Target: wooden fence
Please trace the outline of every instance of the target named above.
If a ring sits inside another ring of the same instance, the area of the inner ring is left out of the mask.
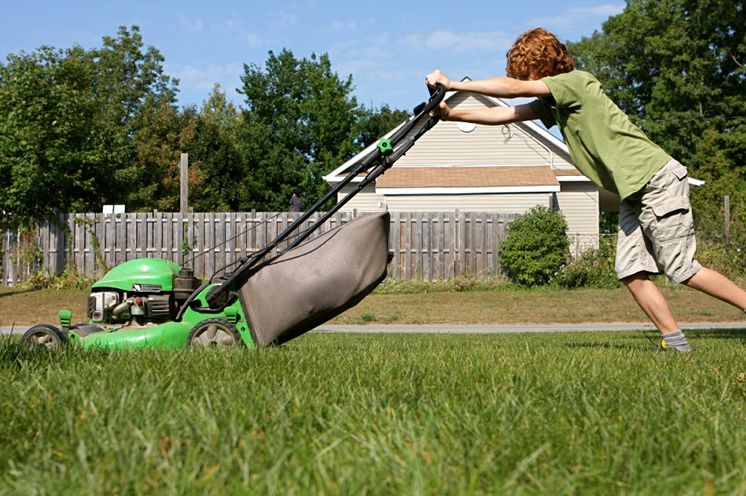
[[[58,274],[68,268],[88,277],[96,278],[115,265],[134,258],[151,257],[167,259],[193,268],[199,277],[209,276],[252,252],[265,246],[300,215],[286,212],[276,213],[255,212],[241,213],[193,213],[183,216],[177,213],[157,213],[95,214],[72,214],[60,218],[59,222],[37,226],[35,232],[24,235],[16,232],[4,232],[2,244],[2,283],[10,286],[26,281],[30,275],[40,272],[46,275]],[[390,248],[394,255],[388,274],[395,279],[414,279],[437,280],[469,275],[484,276],[500,273],[499,244],[504,238],[506,225],[518,215],[510,214],[456,212],[436,213],[391,213]],[[319,233],[338,226],[354,217],[355,212],[339,212],[319,229]],[[308,226],[319,218],[318,214],[305,222]]]

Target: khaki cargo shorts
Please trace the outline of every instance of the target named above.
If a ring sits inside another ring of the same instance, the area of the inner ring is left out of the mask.
[[[675,283],[681,283],[689,279],[701,269],[701,265],[694,259],[696,244],[687,177],[687,169],[673,158],[654,176],[644,188],[622,201],[620,207],[616,262],[616,271],[618,278],[622,279],[643,271],[655,274],[664,273]]]

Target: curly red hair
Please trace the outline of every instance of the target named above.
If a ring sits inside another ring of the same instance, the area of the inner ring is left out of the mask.
[[[533,76],[537,79],[572,71],[574,67],[574,62],[565,45],[559,41],[555,35],[542,28],[534,28],[520,35],[507,53],[507,76],[518,79],[527,80]]]

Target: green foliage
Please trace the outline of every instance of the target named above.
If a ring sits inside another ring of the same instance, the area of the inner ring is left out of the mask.
[[[102,47],[87,51],[78,46],[63,50],[43,47],[29,54],[9,55],[7,65],[0,65],[0,210],[9,213],[2,218],[6,226],[30,225],[36,220],[56,217],[57,212],[99,210],[103,203],[127,203],[131,193],[145,183],[144,171],[152,164],[138,162],[135,144],[138,136],[150,134],[153,130],[144,126],[143,114],[157,108],[173,108],[175,86],[162,70],[162,56],[152,46],[145,51],[137,26],[130,30],[121,27],[116,38],[104,37]]]
[[[359,105],[352,95],[352,76],[343,79],[332,69],[329,56],[312,54],[309,58],[297,59],[291,51],[284,49],[278,54],[270,51],[263,68],[253,64],[244,66],[242,93],[246,103],[240,126],[242,150],[247,166],[248,190],[244,197],[248,196],[252,207],[261,210],[286,210],[291,197],[295,192],[301,199],[301,209],[307,208],[320,198],[329,187],[322,178],[357,152],[403,121],[408,114],[384,106],[375,111]]]
[[[388,105],[384,105],[377,109],[372,109],[362,108],[360,118],[356,126],[355,133],[355,143],[361,148],[378,141],[383,135],[396,127],[407,119],[409,115],[406,111],[391,109]]]
[[[373,291],[377,294],[416,294],[425,293],[448,292],[487,291],[509,287],[509,281],[503,277],[475,277],[471,277],[460,277],[443,280],[434,281],[422,280],[398,280],[391,278],[386,279]]]
[[[304,209],[328,188],[322,177],[355,151],[352,134],[358,113],[356,99],[350,95],[353,89],[351,77],[343,81],[332,69],[328,55],[317,56],[313,54],[308,58],[298,59],[286,48],[277,55],[271,51],[263,69],[254,64],[244,66],[242,94],[246,97],[246,108],[243,114],[243,134],[244,150],[248,163],[252,199],[259,210],[286,210],[293,192],[299,195]]]
[[[248,184],[249,172],[243,155],[240,139],[242,116],[233,104],[229,103],[224,92],[216,85],[196,116],[196,124],[193,140],[183,148],[189,153],[190,167],[190,187],[189,204],[196,211],[232,211],[249,210],[255,206],[251,203],[251,192]]]
[[[97,162],[97,151],[90,139],[90,130],[93,126],[95,103],[87,90],[92,82],[89,57],[83,50],[76,47],[65,52],[44,47],[31,54],[9,55],[7,65],[0,66],[0,209],[5,226],[31,226],[36,219],[51,218],[56,210],[64,210],[85,205],[75,200],[95,193],[96,186],[95,173],[90,172]]]
[[[66,289],[89,290],[94,282],[93,280],[82,275],[73,269],[68,268],[59,274],[50,274],[43,271],[39,271],[29,276],[28,280],[18,287],[25,290],[31,289],[35,290],[42,289],[48,289],[59,290]]]
[[[718,271],[732,278],[743,278],[746,274],[746,237],[742,231],[735,232],[727,239],[722,236],[720,238],[704,237],[700,237],[698,242],[697,259],[702,265]]]
[[[567,259],[568,255],[569,241],[567,237],[567,224],[562,214],[547,207],[539,205],[533,208],[523,215],[509,224],[506,230],[506,240],[500,245],[500,258],[502,267],[515,282],[521,285],[532,286],[548,284],[560,269]]]
[[[587,250],[579,257],[562,268],[552,282],[560,287],[572,289],[584,287],[601,288],[614,288],[620,286],[615,270],[616,238],[612,236],[600,237],[599,248]]]
[[[597,74],[614,100],[674,156],[688,163],[696,153],[699,139],[707,129],[711,129],[722,135],[722,145],[726,145],[726,134],[737,134],[726,152],[733,164],[743,169],[746,165],[743,154],[746,147],[741,139],[746,128],[743,117],[746,112],[746,81],[745,77],[746,27],[743,21],[745,15],[743,3],[726,0],[630,0],[622,13],[608,19],[603,25],[603,31],[569,46],[580,67]],[[695,167],[705,166],[696,162]]]

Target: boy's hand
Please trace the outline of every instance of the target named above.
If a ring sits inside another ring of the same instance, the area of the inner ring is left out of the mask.
[[[444,86],[445,90],[451,90],[451,80],[443,73],[439,70],[435,70],[426,76],[426,84],[431,87],[435,87],[437,83]]]
[[[437,108],[430,112],[430,116],[439,116],[441,120],[445,121],[449,120],[449,115],[451,110],[449,106],[445,102],[441,102]]]

